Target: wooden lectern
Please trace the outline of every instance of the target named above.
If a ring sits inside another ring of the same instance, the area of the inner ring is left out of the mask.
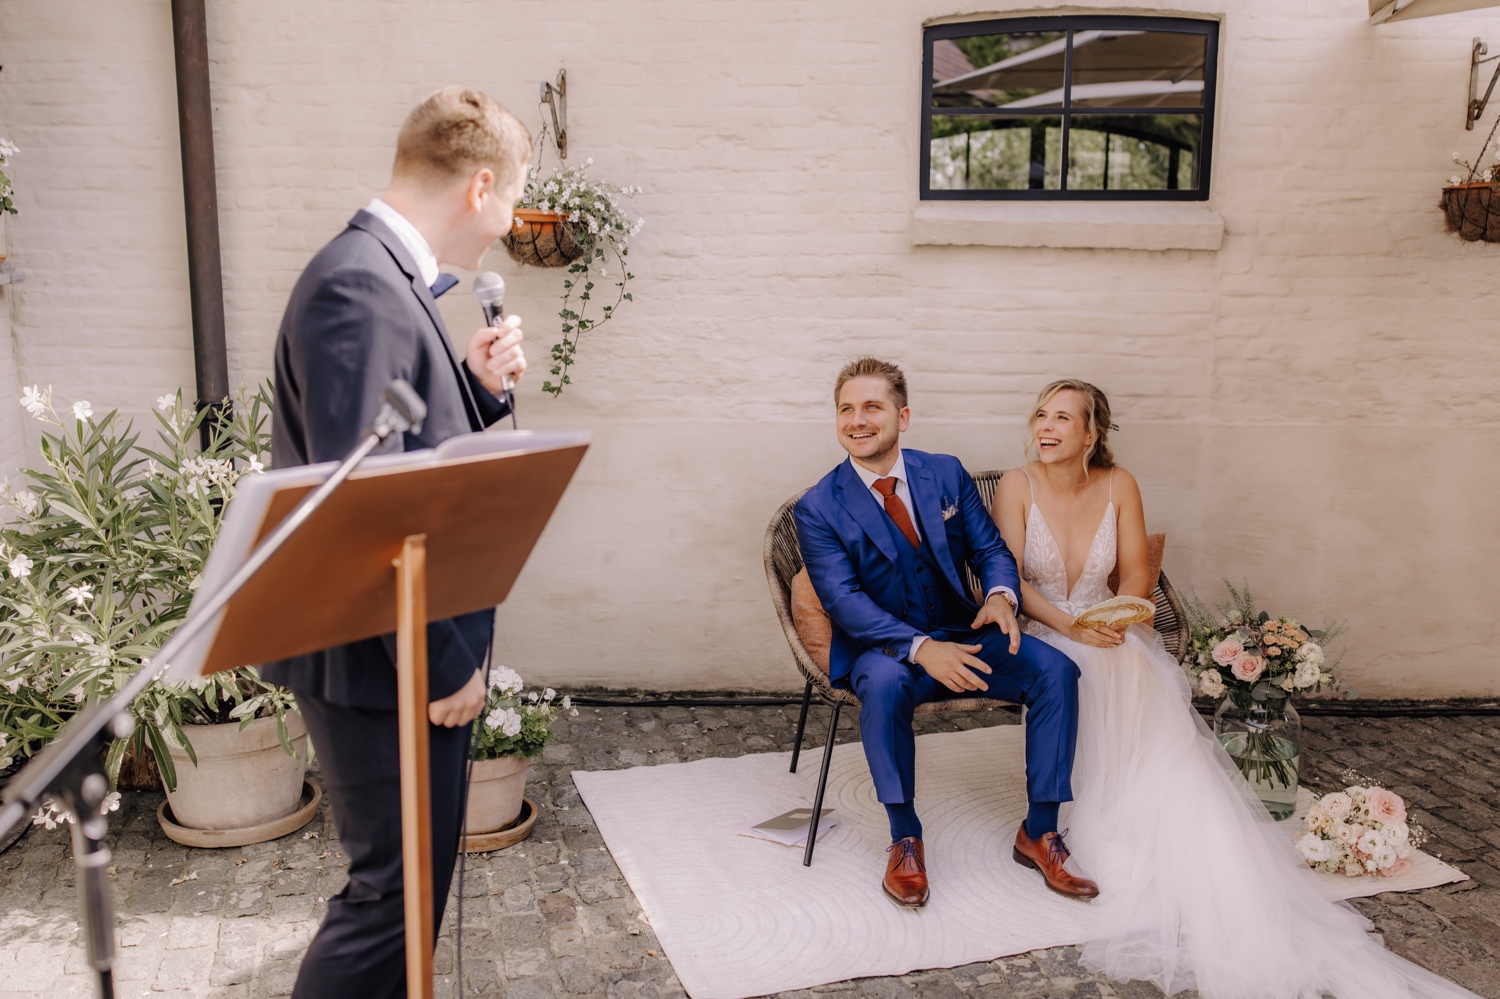
[[[395,631],[397,635],[402,822],[408,997],[428,999],[433,995],[433,913],[428,749],[426,623],[502,604],[587,449],[587,434],[500,433],[456,437],[433,451],[374,458],[348,478],[239,591],[197,645],[171,662],[170,680],[294,656]],[[206,598],[258,541],[266,536],[331,471],[332,465],[268,473],[260,483],[250,479],[231,505],[215,556],[206,568],[199,598]]]

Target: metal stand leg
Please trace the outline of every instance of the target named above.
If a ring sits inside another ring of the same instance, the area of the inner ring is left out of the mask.
[[[107,823],[101,812],[101,806],[108,791],[108,782],[101,769],[83,773],[74,770],[59,792],[60,803],[74,816],[71,832],[82,910],[81,914],[89,966],[94,973],[97,999],[113,999],[115,994],[111,968],[115,955],[115,920],[107,871],[113,857],[106,845]]]
[[[808,679],[802,701],[791,760],[790,773],[796,773],[799,757],[803,742],[805,727],[813,689],[813,682]]]
[[[833,706],[821,769],[810,821],[804,858],[804,866],[810,866],[815,844],[832,756],[842,702],[836,701]]]

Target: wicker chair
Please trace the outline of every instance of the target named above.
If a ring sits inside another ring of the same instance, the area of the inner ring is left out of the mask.
[[[803,566],[793,514],[794,505],[802,495],[801,491],[778,508],[767,529],[764,546],[764,562],[773,603],[796,664],[806,683],[796,730],[790,770],[796,772],[813,694],[816,690],[822,702],[832,708],[812,814],[820,815],[841,709],[846,705],[858,707],[859,701],[850,690],[833,687],[826,674],[812,660],[795,629],[791,612],[790,593],[792,579]],[[1155,625],[1169,653],[1180,659],[1187,642],[1186,619],[1180,599],[1163,572],[1153,593],[1157,610]],[[916,707],[917,714],[973,710],[997,704],[992,698],[956,698],[925,703]],[[986,506],[991,505],[1003,470],[979,472],[974,478]],[[809,835],[804,855],[804,866],[810,865],[817,837]],[[968,581],[972,588],[979,585],[970,573]]]

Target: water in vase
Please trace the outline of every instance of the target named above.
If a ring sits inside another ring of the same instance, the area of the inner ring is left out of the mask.
[[[1232,731],[1219,734],[1220,741],[1250,785],[1252,790],[1277,821],[1291,817],[1296,809],[1300,755],[1298,745],[1291,740],[1273,734]]]

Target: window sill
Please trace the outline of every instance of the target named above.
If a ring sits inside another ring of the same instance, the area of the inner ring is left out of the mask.
[[[1217,251],[1223,244],[1224,218],[1202,202],[1120,202],[922,201],[912,212],[911,239],[913,246],[950,245],[1022,247],[1127,249],[1160,251],[1175,249]]]

